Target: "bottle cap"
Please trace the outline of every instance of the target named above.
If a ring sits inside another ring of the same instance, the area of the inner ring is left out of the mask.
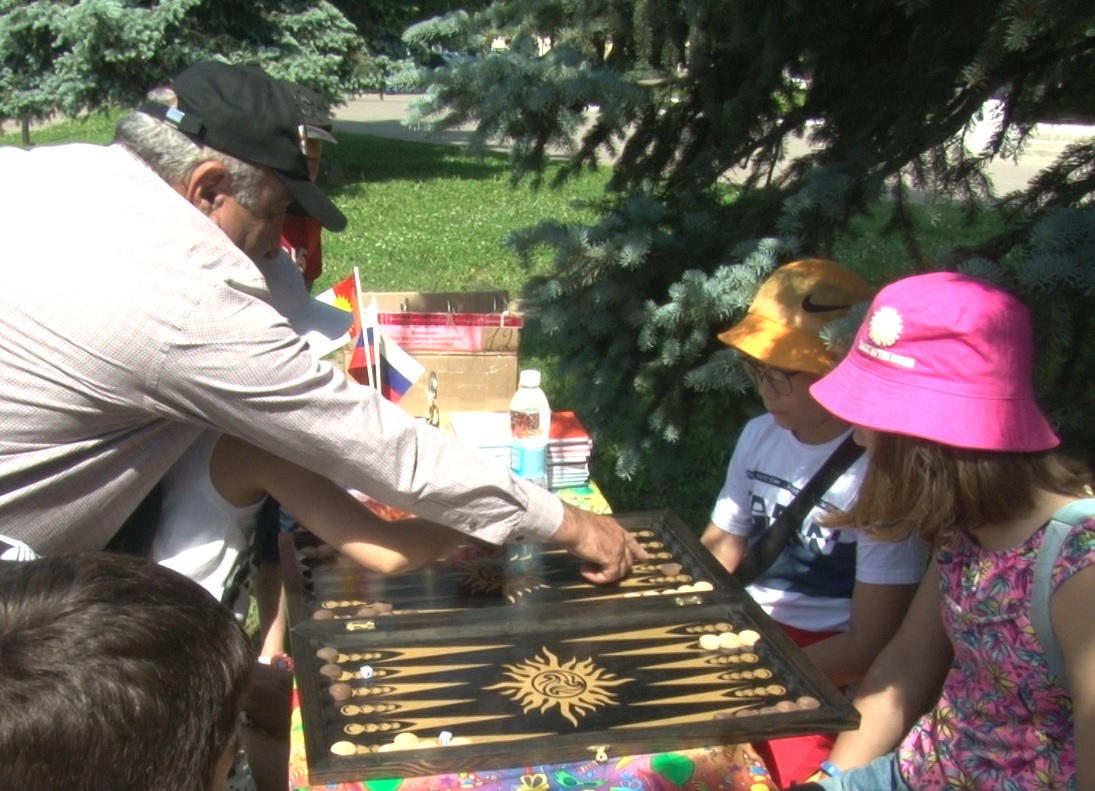
[[[533,388],[539,387],[541,383],[541,374],[539,370],[533,369],[525,369],[520,371],[519,380],[519,386]]]

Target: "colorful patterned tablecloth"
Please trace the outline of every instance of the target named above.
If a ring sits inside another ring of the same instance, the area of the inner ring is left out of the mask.
[[[562,500],[579,508],[601,514],[613,513],[611,508],[600,489],[595,482],[590,481],[587,485],[583,486],[565,488],[556,491],[555,494]]]
[[[762,762],[748,746],[720,746],[632,756],[593,755],[585,761],[478,771],[421,777],[368,780],[335,784],[311,785],[309,781],[298,690],[294,689],[291,738],[289,786],[292,791],[676,791],[776,791]]]
[[[310,785],[299,692],[293,688],[289,783],[290,791],[676,791],[776,791],[761,759],[746,745],[706,747],[662,753],[625,756],[595,755],[584,761],[420,777],[371,780],[334,784]],[[579,507],[599,513],[611,513],[611,508],[597,485],[591,481],[587,486],[564,489],[557,492],[560,498]]]

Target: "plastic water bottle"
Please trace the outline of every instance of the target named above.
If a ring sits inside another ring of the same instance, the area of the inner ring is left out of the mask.
[[[548,488],[547,455],[551,415],[551,410],[546,396],[540,387],[541,375],[537,369],[527,369],[520,372],[518,389],[510,401],[510,427],[511,431],[510,466],[514,474],[543,487]]]

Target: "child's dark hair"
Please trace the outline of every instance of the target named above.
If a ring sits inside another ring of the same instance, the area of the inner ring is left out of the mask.
[[[1073,496],[1090,496],[1091,474],[1081,464],[1051,451],[1027,453],[962,449],[907,435],[876,431],[863,484],[850,510],[824,520],[829,527],[858,527],[886,540],[899,540],[915,532],[929,542],[944,542],[955,529],[972,529],[1007,520],[1034,507],[1037,489]]]
[[[164,791],[207,791],[219,759],[235,741],[240,704],[254,663],[251,645],[229,611],[195,583],[171,570],[132,557],[99,553],[44,558],[24,563],[0,562],[0,789],[32,789]]]

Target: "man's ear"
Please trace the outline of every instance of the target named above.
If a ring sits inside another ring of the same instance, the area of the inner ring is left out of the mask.
[[[179,190],[185,199],[207,216],[220,206],[225,197],[231,196],[231,177],[226,167],[221,163],[214,160],[208,160],[198,165],[184,184],[180,185]]]

